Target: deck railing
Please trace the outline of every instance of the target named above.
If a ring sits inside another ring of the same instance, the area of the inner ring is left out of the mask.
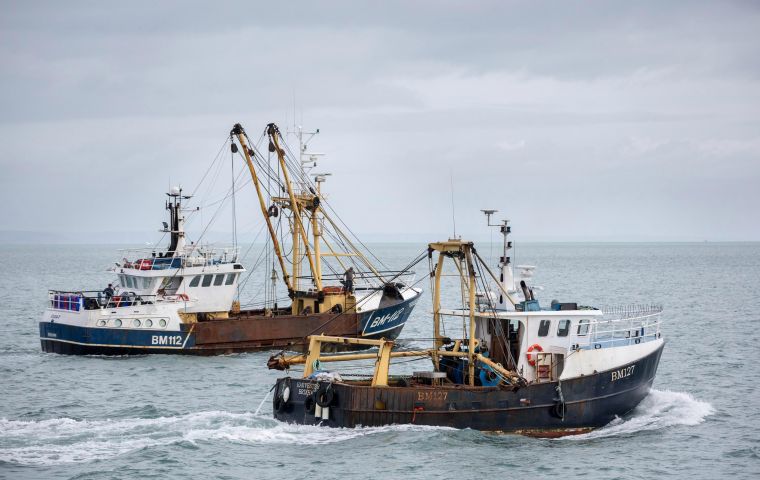
[[[50,308],[58,310],[78,311],[125,307],[159,303],[182,303],[189,300],[181,296],[137,295],[133,293],[125,293],[108,296],[101,291],[67,291],[49,290],[48,293]]]
[[[148,270],[161,270],[187,267],[206,266],[236,262],[240,249],[231,247],[216,248],[210,247],[200,247],[194,248],[190,247],[180,251],[164,251],[153,248],[131,249],[119,250],[122,257],[119,267],[127,269]]]
[[[360,272],[354,274],[353,283],[353,291],[375,291],[382,290],[384,286],[377,275],[372,272]],[[400,289],[401,292],[405,291],[415,283],[416,275],[414,271],[407,270],[403,271],[394,271],[389,270],[377,272],[386,280],[393,279],[393,283],[402,283],[405,287]],[[344,286],[345,274],[329,273],[322,276],[323,283],[330,284],[326,287],[336,286],[337,287]],[[312,276],[305,275],[297,277],[301,280],[313,280]],[[315,292],[314,287],[308,290]]]
[[[578,348],[585,349],[594,349],[629,345],[642,343],[654,340],[661,337],[660,327],[662,307],[657,305],[632,305],[606,308],[601,309],[604,315],[600,318],[591,319],[586,323],[580,323],[576,325],[579,341]],[[586,334],[582,335],[585,328]]]

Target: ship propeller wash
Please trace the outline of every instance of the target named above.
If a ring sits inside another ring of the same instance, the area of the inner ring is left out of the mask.
[[[320,191],[327,174],[315,174],[313,182],[304,166],[316,156],[306,151],[302,130],[298,130],[299,150],[297,157],[290,152],[275,124],[267,125],[262,136],[268,147],[264,153],[251,142],[242,126],[236,123],[229,135],[228,144],[234,166],[250,175],[257,199],[254,209],[260,212],[268,237],[258,259],[250,272],[245,269],[236,237],[231,247],[219,248],[186,240],[185,219],[201,209],[186,208],[182,203],[192,200],[179,187],[171,188],[166,205],[170,218],[161,231],[170,238],[167,250],[154,248],[124,251],[114,270],[117,279],[103,290],[49,290],[48,306],[39,325],[41,347],[46,353],[120,355],[153,353],[216,354],[266,349],[301,350],[308,336],[315,333],[366,339],[395,339],[403,328],[422,290],[413,286],[413,274],[408,268],[400,271],[379,270],[367,257],[377,258],[346,228]],[[253,303],[241,305],[239,295],[252,273],[260,273],[267,279],[256,286]],[[243,186],[236,186],[234,182],[221,202],[230,202],[235,216],[235,193]]]
[[[569,302],[552,301],[548,309],[540,305],[531,282],[533,266],[519,266],[517,276],[511,264],[508,220],[496,225],[504,237],[498,275],[489,269],[472,242],[456,239],[428,244],[432,283],[432,349],[400,350],[393,340],[349,338],[324,335],[311,336],[306,355],[274,355],[268,362],[270,368],[286,369],[303,364],[303,376],[278,378],[274,389],[273,406],[275,419],[293,423],[345,427],[411,424],[454,427],[552,437],[587,432],[631,411],[650,392],[664,344],[660,331],[661,308],[654,306],[602,310]],[[432,370],[393,375],[389,372],[394,360],[412,361],[414,357],[430,359]],[[449,298],[461,298],[461,308],[449,309],[442,307],[442,277],[459,276],[460,285]],[[378,348],[372,353],[325,353],[325,346],[356,344]],[[357,362],[370,360],[375,363],[368,375],[352,377]],[[347,372],[325,370],[333,362],[351,362]],[[487,209],[488,220],[495,211]]]

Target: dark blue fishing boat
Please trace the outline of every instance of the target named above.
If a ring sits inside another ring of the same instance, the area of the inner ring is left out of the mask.
[[[342,427],[373,426],[405,423],[519,433],[537,436],[557,436],[582,433],[601,426],[631,411],[647,395],[653,383],[664,344],[659,327],[661,308],[654,306],[602,310],[569,302],[552,301],[548,308],[542,308],[530,284],[533,266],[518,267],[519,274],[515,277],[510,260],[509,224],[505,221],[499,226],[504,238],[504,252],[500,260],[500,274],[491,273],[471,242],[453,240],[429,244],[433,282],[433,347],[427,350],[395,350],[393,341],[312,336],[307,355],[271,357],[269,368],[286,368],[296,364],[304,364],[303,378],[278,378],[273,403],[275,418],[286,422]],[[447,309],[441,308],[441,280],[447,260],[455,264],[462,283],[463,308]],[[329,362],[375,360],[371,375],[358,379],[321,369]],[[390,369],[393,358],[430,357],[433,370],[392,375]],[[377,353],[322,354],[322,345],[349,343],[377,347]],[[456,331],[457,324],[463,335],[458,339],[442,334]]]

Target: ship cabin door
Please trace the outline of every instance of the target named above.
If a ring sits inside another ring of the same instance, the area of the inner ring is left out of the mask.
[[[519,358],[522,323],[517,320],[503,319],[491,319],[489,322],[489,331],[492,339],[490,348],[492,349],[490,353],[492,360],[505,366],[505,368],[514,370],[517,366],[516,364]]]

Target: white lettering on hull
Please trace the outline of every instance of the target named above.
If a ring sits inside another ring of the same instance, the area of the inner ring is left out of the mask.
[[[400,309],[382,316],[372,320],[372,317],[370,317],[371,322],[368,329],[373,329],[381,326],[387,323],[391,323],[397,320],[401,315],[405,308]]]
[[[611,380],[612,382],[628,377],[632,375],[634,371],[635,365],[630,365],[630,366],[622,368],[618,370],[611,372]]]
[[[300,382],[296,383],[297,390],[299,395],[305,396],[309,396],[313,394],[318,388],[319,384]]]
[[[154,345],[178,346],[182,346],[182,336],[178,335],[154,335],[151,339],[151,344]]]

